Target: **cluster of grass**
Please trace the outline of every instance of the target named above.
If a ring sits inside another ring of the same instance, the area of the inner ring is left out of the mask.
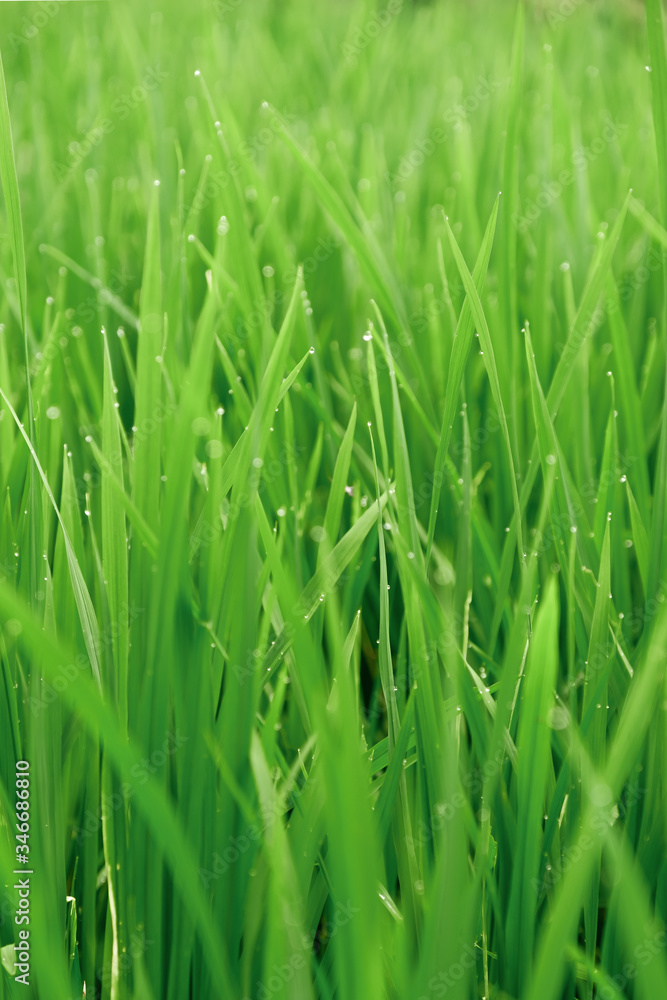
[[[343,2],[120,3],[3,3],[0,30],[0,168],[5,207],[0,234],[0,999],[79,1000],[380,1000],[667,997],[667,714],[667,408],[666,404],[667,77],[661,3]],[[16,761],[30,765],[30,986],[17,982],[16,798]]]

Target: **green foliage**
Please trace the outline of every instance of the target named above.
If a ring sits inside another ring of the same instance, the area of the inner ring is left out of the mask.
[[[0,46],[0,998],[52,1000],[349,1000],[651,998],[667,995],[667,796],[664,785],[667,694],[667,294],[667,65],[661,5],[535,2],[399,3],[230,0],[154,4],[4,3]],[[30,986],[18,981],[16,780],[29,762]]]

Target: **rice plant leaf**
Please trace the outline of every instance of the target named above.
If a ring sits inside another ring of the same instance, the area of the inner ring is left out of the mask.
[[[520,996],[524,989],[527,971],[530,967],[535,935],[535,916],[538,900],[533,883],[539,872],[542,831],[542,818],[544,813],[550,736],[547,718],[553,702],[558,663],[557,644],[559,611],[557,590],[552,582],[536,618],[535,633],[527,666],[522,711],[517,743],[520,764],[518,772],[517,849],[517,863],[512,875],[507,926],[511,990]]]
[[[459,318],[454,337],[448,371],[444,410],[433,474],[433,493],[431,499],[425,561],[429,562],[435,532],[439,501],[445,466],[445,460],[448,450],[465,367],[473,340],[475,322],[470,304],[466,296]],[[494,239],[500,196],[495,201],[475,266],[473,277],[477,291],[481,295],[483,288]]]
[[[115,399],[113,375],[107,339],[104,331],[104,395],[102,429],[102,450],[109,464],[109,471],[103,469],[102,494],[102,559],[105,573],[110,619],[118,623],[122,608],[127,607],[129,593],[128,584],[128,550],[125,517],[122,506],[118,504],[116,492],[109,478],[109,472],[114,475],[123,493],[123,469],[121,443]],[[127,726],[127,676],[129,651],[127,629],[115,628],[112,635],[114,658],[115,697],[117,701],[121,726]]]
[[[287,625],[264,658],[264,671],[270,675],[277,667],[284,654],[291,646],[294,640],[295,631],[302,623],[313,615],[321,603],[320,597],[327,594],[335,585],[343,571],[347,567],[371,529],[377,517],[378,509],[383,509],[389,499],[386,491],[377,501],[368,507],[322,562],[309,582],[303,589],[291,612]]]
[[[650,237],[660,243],[663,248],[667,250],[667,231],[654,217],[638,199],[631,197],[629,204],[629,210],[634,217],[638,220]]]
[[[651,64],[651,84],[653,107],[653,118],[657,151],[659,186],[659,201],[663,223],[667,222],[667,192],[664,187],[667,180],[667,57],[665,42],[662,7],[660,0],[646,0],[646,15],[648,39]]]
[[[93,675],[98,685],[103,686],[98,652],[100,644],[99,635],[99,628],[95,612],[76,554],[50,486],[33,445],[11,404],[0,388],[0,393],[25,442],[49,500],[58,520],[65,545],[72,588],[78,612],[81,627]]]
[[[11,123],[3,61],[0,53],[0,174],[7,212],[12,250],[14,269],[22,331],[27,337],[27,285],[25,252],[19,190],[15,164]]]
[[[232,995],[233,987],[226,951],[220,945],[200,884],[196,863],[191,846],[173,812],[166,795],[154,779],[146,781],[139,751],[123,737],[112,712],[100,696],[99,691],[88,678],[80,675],[63,689],[63,696],[89,732],[103,741],[118,773],[135,793],[133,801],[150,829],[157,845],[168,860],[174,879],[184,901],[199,929],[206,954],[205,961],[218,984],[212,989],[215,997]],[[59,676],[57,664],[72,662],[73,656],[39,626],[22,601],[0,580],[0,609],[6,618],[14,619],[21,623],[26,645],[32,655],[39,656],[48,679],[54,680]]]
[[[571,866],[559,882],[550,921],[540,936],[535,964],[525,994],[527,1000],[555,1000],[560,996],[565,969],[562,963],[555,965],[554,958],[562,955],[575,936],[577,921],[597,856],[595,849],[610,829],[608,810],[598,804],[603,797],[606,804],[618,800],[624,783],[640,752],[644,736],[654,715],[656,693],[664,682],[665,662],[658,652],[667,640],[667,617],[661,615],[644,655],[643,669],[636,672],[610,750],[596,803],[589,804],[582,821]]]
[[[62,265],[95,290],[99,302],[109,305],[121,320],[131,327],[138,330],[140,326],[140,319],[124,302],[116,293],[106,286],[95,276],[62,251],[48,244],[40,244],[40,251]]]
[[[630,514],[632,535],[635,549],[638,567],[645,595],[647,594],[648,586],[649,544],[648,535],[628,479],[626,485],[628,500],[628,505]]]
[[[324,529],[330,546],[334,546],[337,542],[341,520],[346,487],[352,453],[357,414],[356,402],[353,406],[349,422],[337,457],[324,519]],[[322,555],[325,551],[321,546],[319,551]]]
[[[400,326],[404,321],[404,306],[393,284],[388,267],[379,248],[367,233],[363,233],[347,209],[342,199],[292,136],[286,124],[282,119],[280,134],[285,144],[302,169],[308,181],[355,254],[380,300],[383,307],[389,312],[393,322]],[[281,119],[276,110],[272,107],[271,112]]]
[[[597,310],[614,254],[618,245],[632,194],[629,190],[615,220],[613,226],[600,251],[594,261],[576,315],[554,373],[547,397],[550,414],[554,416],[562,400],[565,389],[572,375],[577,358],[584,343],[591,337],[604,316],[602,312]],[[524,484],[524,491],[529,488]]]
[[[160,424],[156,419],[161,410],[162,394],[162,339],[163,329],[158,188],[152,192],[148,224],[142,285],[137,358],[137,378],[134,423],[143,432],[137,435],[134,447],[134,500],[143,517],[158,522],[161,465]]]
[[[475,326],[478,333],[484,356],[485,364],[507,451],[509,472],[516,525],[518,553],[522,564],[525,560],[525,552],[523,546],[523,533],[521,523],[522,517],[517,488],[514,461],[507,422],[494,355],[493,343],[479,295],[448,221],[445,221],[447,233],[460,275],[468,296]]]

